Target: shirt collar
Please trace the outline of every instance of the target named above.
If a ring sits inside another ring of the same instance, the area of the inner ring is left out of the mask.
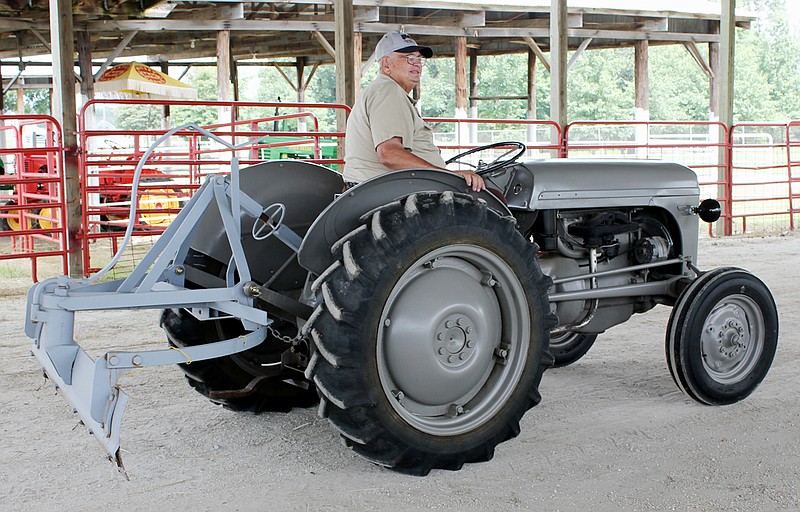
[[[393,84],[397,87],[404,93],[411,103],[412,105],[416,106],[418,100],[414,99],[410,94],[406,93],[404,89],[394,80],[390,77],[381,73],[380,72],[375,80],[384,80],[389,82]]]

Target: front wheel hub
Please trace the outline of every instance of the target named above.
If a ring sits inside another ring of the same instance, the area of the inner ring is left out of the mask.
[[[737,295],[729,298],[714,309],[705,321],[702,336],[703,361],[710,376],[719,383],[735,382],[750,372],[760,356],[760,345],[757,341],[763,339],[763,332],[758,328],[760,315],[757,305],[748,296]]]

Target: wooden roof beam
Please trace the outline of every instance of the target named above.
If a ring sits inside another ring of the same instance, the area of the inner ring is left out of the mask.
[[[329,43],[322,33],[318,31],[313,31],[312,33],[315,38],[330,56],[335,60],[336,56],[335,50],[333,46]]]
[[[116,47],[108,57],[94,76],[93,79],[97,80],[113,62],[125,49],[135,36],[137,32],[133,31],[125,35]]]
[[[550,71],[550,64],[547,58],[544,53],[534,39],[526,36],[524,39],[526,44],[527,44],[536,56],[542,63],[547,70]]]
[[[683,45],[699,66],[707,77],[712,78],[714,77],[714,73],[709,63],[702,55],[694,42],[684,42]]]
[[[593,38],[588,38],[582,41],[580,45],[570,58],[567,64],[567,70],[570,70],[574,64],[580,56],[586,49],[589,45],[592,42]]]

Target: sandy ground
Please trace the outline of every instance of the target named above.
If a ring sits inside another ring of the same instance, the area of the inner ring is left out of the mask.
[[[126,375],[121,382],[131,398],[121,436],[130,482],[116,473],[97,442],[78,423],[64,399],[42,377],[23,331],[25,298],[18,282],[6,281],[0,302],[0,502],[2,510],[48,511],[122,510],[129,511],[176,510],[298,511],[545,510],[616,511],[620,510],[741,511],[797,510],[800,506],[800,350],[796,339],[800,321],[799,235],[702,241],[700,267],[735,265],[750,269],[770,286],[780,309],[781,337],[775,362],[763,385],[744,402],[726,407],[701,406],[682,394],[672,381],[665,363],[663,341],[669,309],[661,306],[603,334],[588,355],[570,367],[546,372],[541,388],[543,402],[524,417],[520,437],[500,445],[492,462],[468,465],[459,472],[435,471],[425,478],[404,476],[369,464],[346,449],[326,421],[317,417],[316,409],[261,415],[234,413],[214,405],[188,387],[178,367],[151,368]],[[164,340],[154,312],[79,314],[76,338],[86,347],[161,346]]]

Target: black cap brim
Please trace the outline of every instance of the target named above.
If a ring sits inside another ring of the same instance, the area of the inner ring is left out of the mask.
[[[433,54],[433,50],[429,47],[421,46],[407,46],[409,47],[402,48],[394,51],[400,53],[411,53],[417,51],[425,58],[432,58]]]

